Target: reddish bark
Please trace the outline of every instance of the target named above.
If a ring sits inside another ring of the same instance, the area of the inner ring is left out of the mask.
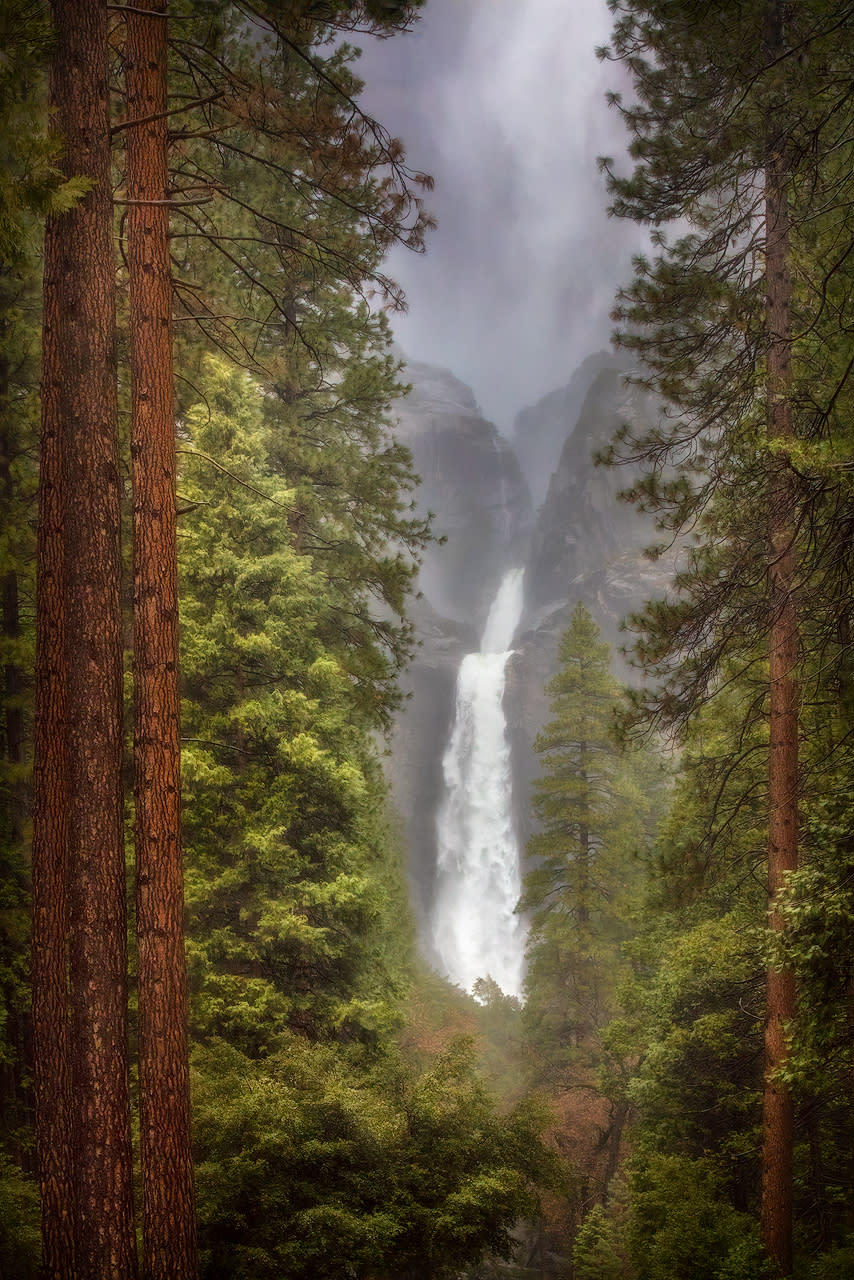
[[[131,433],[134,548],[135,823],[137,929],[139,961],[139,1049],[143,1214],[143,1263],[146,1280],[187,1280],[197,1274],[194,1185],[191,1152],[182,850],[180,836],[180,727],[175,476],[176,471],[168,195],[167,28],[164,0],[140,0],[136,11],[128,11],[125,57],[128,119],[141,121],[127,129],[128,248],[132,387]]]
[[[38,504],[32,866],[32,963],[35,1130],[42,1210],[42,1275],[51,1280],[69,1280],[74,1274],[74,1172],[72,1156],[70,1050],[67,974],[68,964],[68,922],[65,710],[66,706],[64,565],[60,393],[62,374],[59,290],[63,276],[62,243],[56,220],[50,220],[45,234],[42,417]]]
[[[72,211],[50,221],[45,295],[44,412],[40,552],[40,641],[36,776],[38,851],[34,856],[36,1054],[44,1053],[50,1027],[64,1045],[65,875],[69,916],[71,1139],[74,1163],[74,1256],[72,1260],[67,1221],[46,1200],[46,1273],[98,1280],[136,1275],[128,1078],[125,877],[122,813],[122,658],[120,612],[119,494],[115,368],[115,299],[107,71],[107,10],[102,0],[54,0],[55,51],[51,73],[52,99],[64,145],[64,172],[90,178],[94,188]],[[67,1195],[67,1125],[61,1115],[67,1090],[57,1051],[51,1052],[37,1090],[41,1103],[42,1180],[49,1196]],[[44,1126],[53,1118],[63,1150],[56,1158],[46,1152]],[[58,1251],[47,1257],[47,1240],[53,1233]],[[46,1095],[55,1088],[60,1099],[55,1108]]]

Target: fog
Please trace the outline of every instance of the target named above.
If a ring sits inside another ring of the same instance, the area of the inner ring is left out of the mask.
[[[518,410],[565,381],[585,355],[607,344],[611,329],[609,314],[616,286],[629,275],[631,254],[642,241],[637,227],[607,218],[605,185],[596,163],[597,156],[625,154],[625,132],[616,112],[605,103],[606,90],[620,88],[620,68],[595,58],[594,48],[609,41],[610,19],[604,0],[428,0],[413,33],[365,46],[360,72],[367,81],[362,103],[405,143],[409,163],[434,175],[437,189],[426,198],[439,223],[423,256],[397,250],[390,258],[390,271],[405,287],[410,310],[393,321],[397,338],[412,358],[447,366],[472,386],[484,412],[506,432]]]

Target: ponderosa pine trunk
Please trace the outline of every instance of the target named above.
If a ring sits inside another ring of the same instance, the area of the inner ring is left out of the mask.
[[[191,1152],[183,877],[180,823],[180,726],[175,475],[176,465],[168,205],[167,24],[165,0],[141,0],[127,15],[125,58],[128,121],[127,137],[128,247],[132,391],[131,441],[133,505],[136,907],[139,966],[139,1048],[144,1274],[147,1280],[189,1280],[197,1275],[194,1184]]]
[[[783,459],[778,466],[771,493],[769,586],[772,617],[769,639],[770,675],[770,731],[768,885],[771,927],[779,931],[783,925],[775,901],[788,873],[796,869],[798,860],[798,785],[799,691],[797,674],[799,635],[794,595],[796,566],[791,476]],[[767,975],[766,1000],[761,1229],[764,1247],[784,1277],[792,1273],[794,1107],[791,1090],[776,1077],[787,1056],[786,1027],[795,1017],[795,982],[792,970],[770,967]],[[767,377],[769,440],[782,442],[794,436],[790,397],[792,381],[788,207],[783,142],[772,128],[769,132],[765,172]],[[780,0],[769,0],[766,37],[770,62],[782,47],[782,24]]]
[[[122,667],[116,385],[115,291],[107,72],[107,10],[103,0],[53,0],[55,48],[51,69],[51,97],[64,147],[64,172],[89,178],[93,189],[69,212],[48,221],[45,283],[44,414],[40,510],[41,514],[36,786],[34,992],[36,1059],[44,1055],[38,1082],[40,1161],[45,1198],[45,1274],[88,1280],[125,1280],[136,1275],[127,1040],[126,892],[122,812]],[[66,1006],[70,1016],[70,1125],[66,1117],[69,1077],[65,1066]],[[53,1125],[60,1150],[48,1151],[47,1125]],[[73,1164],[73,1197],[68,1197],[69,1135]],[[66,901],[69,934],[67,1004],[65,958]],[[67,1214],[74,1203],[73,1247]]]
[[[58,303],[62,277],[62,239],[56,219],[50,219],[46,231],[44,254],[43,370],[41,392],[42,421],[39,470],[36,583],[36,656],[34,730],[32,864],[32,982],[35,1131],[42,1214],[42,1276],[47,1280],[72,1280],[75,1273],[74,1224],[74,1172],[71,1131],[71,1088],[68,969],[67,800],[65,717],[66,698],[63,510],[61,472],[61,418],[62,350]]]

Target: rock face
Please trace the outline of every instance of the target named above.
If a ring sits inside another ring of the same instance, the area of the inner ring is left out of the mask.
[[[568,384],[518,416],[511,443],[480,415],[472,392],[448,371],[410,362],[406,375],[414,391],[397,409],[399,438],[411,448],[422,482],[418,505],[435,513],[434,529],[448,541],[429,550],[418,581],[423,594],[412,610],[421,644],[405,682],[410,698],[398,720],[387,769],[408,845],[417,914],[425,922],[432,902],[435,860],[435,818],[443,793],[442,760],[453,717],[456,675],[463,655],[477,649],[485,617],[505,570],[525,563],[525,611],[508,668],[504,705],[513,752],[514,792],[520,840],[530,832],[530,787],[539,769],[532,744],[549,711],[544,685],[555,672],[559,638],[579,600],[589,608],[615,652],[615,670],[625,680],[629,668],[616,652],[621,642],[620,619],[650,598],[664,593],[672,573],[671,561],[647,561],[642,549],[654,540],[652,522],[616,497],[631,479],[624,470],[595,467],[592,456],[626,420],[642,426],[655,420],[650,398],[624,382],[627,365],[618,357],[602,352],[587,359]],[[543,501],[533,515],[529,486]]]
[[[625,368],[615,363],[596,372],[581,405],[576,422],[570,427],[535,526],[529,565],[527,598],[532,613],[566,601],[574,583],[582,584],[621,556],[638,551],[652,538],[650,522],[617,496],[631,478],[624,469],[595,466],[593,454],[607,444],[621,422],[645,423],[652,417],[647,397],[624,383]]]
[[[522,556],[531,519],[531,499],[518,460],[509,442],[481,415],[471,390],[446,370],[411,361],[405,373],[413,388],[409,396],[396,407],[397,437],[411,449],[421,482],[418,498],[420,510],[434,512],[434,533],[445,538],[445,544],[427,551],[420,577],[420,588],[439,615],[481,626],[503,570],[514,557]]]
[[[579,417],[585,397],[598,374],[604,369],[625,366],[609,351],[600,351],[586,358],[573,374],[568,384],[553,391],[532,406],[521,411],[514,420],[512,442],[536,507],[543,502],[563,448]]]

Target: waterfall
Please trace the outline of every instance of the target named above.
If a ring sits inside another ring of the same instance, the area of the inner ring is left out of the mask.
[[[489,613],[478,653],[466,654],[458,673],[454,724],[443,760],[445,796],[437,818],[437,892],[433,914],[433,944],[444,971],[450,979],[468,990],[477,977],[491,976],[507,994],[521,994],[524,936],[514,909],[520,894],[519,853],[513,824],[510,752],[502,704],[509,649],[521,616],[523,568],[507,571]]]

